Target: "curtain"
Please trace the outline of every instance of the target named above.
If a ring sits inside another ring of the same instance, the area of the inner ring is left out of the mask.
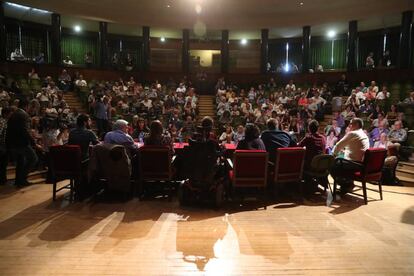
[[[332,69],[333,67],[331,63],[332,47],[332,41],[330,40],[322,40],[312,41],[311,39],[310,54],[310,68],[311,68],[315,69],[316,65],[322,65],[324,69]]]
[[[343,39],[334,40],[333,62],[333,69],[345,69],[346,67],[346,62],[347,42],[347,38],[341,38]]]
[[[18,25],[6,25],[6,52],[8,56],[8,58],[10,58],[10,54],[17,48],[20,48],[19,33],[19,29]]]
[[[293,63],[299,67],[297,68],[301,68],[302,62],[302,42],[298,41],[296,42],[289,42],[289,63],[291,64]]]
[[[387,39],[386,50],[390,50],[391,66],[395,66],[397,65],[397,61],[398,55],[399,45],[400,33],[398,32],[394,32],[387,34]]]
[[[269,58],[271,65],[274,71],[281,63],[285,65],[286,57],[286,42],[279,41],[274,43],[269,43]]]
[[[44,30],[35,29],[24,27],[23,27],[21,31],[21,36],[22,52],[25,57],[32,60],[41,53],[45,54],[45,59],[46,57],[47,48],[46,41],[45,37],[46,35],[46,31]]]
[[[128,53],[132,56],[134,66],[139,68],[139,67],[141,63],[141,58],[142,46],[140,42],[139,41],[127,40],[123,39],[122,42],[122,50],[121,59],[126,59],[126,57]]]
[[[381,34],[374,34],[376,35],[371,35],[359,37],[358,40],[358,67],[361,68],[365,68],[365,65],[366,59],[369,53],[372,52],[374,53],[374,57],[375,65],[376,67],[383,54],[383,40],[384,36]]]
[[[97,44],[97,38],[92,37],[82,36],[67,34],[62,34],[61,45],[62,54],[62,58],[69,56],[73,63],[74,64],[85,64],[84,59],[86,53],[91,51],[94,65],[98,63]]]

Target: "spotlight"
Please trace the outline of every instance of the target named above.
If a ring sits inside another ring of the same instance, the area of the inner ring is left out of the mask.
[[[247,39],[243,38],[242,40],[241,38],[241,43],[242,45],[246,45],[247,43]]]
[[[199,4],[198,3],[195,7],[195,10],[197,14],[200,14],[202,11],[202,6]]]
[[[330,38],[334,38],[336,36],[336,32],[332,30],[331,30],[327,32],[327,36]]]
[[[160,40],[161,42],[165,42],[165,37],[161,37]]]
[[[287,62],[284,67],[286,68],[284,68],[285,72],[289,72],[290,68],[289,69],[289,65]]]
[[[74,31],[76,32],[80,32],[81,31],[81,27],[79,25],[75,25],[74,27]]]

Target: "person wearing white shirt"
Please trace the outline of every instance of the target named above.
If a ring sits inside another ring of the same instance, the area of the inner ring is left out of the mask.
[[[186,90],[186,88],[183,83],[180,83],[179,87],[176,89],[176,93],[179,94],[185,94]]]
[[[287,90],[296,91],[296,87],[294,83],[293,84],[293,80],[290,80],[288,84],[286,85],[285,90]]]
[[[351,174],[359,170],[365,154],[365,152],[369,147],[369,139],[367,135],[363,129],[363,121],[359,118],[355,118],[351,120],[351,121],[349,126],[350,130],[335,146],[333,150],[333,155],[337,156],[343,151],[343,157],[336,158],[335,164],[331,171],[332,176],[335,178],[337,174],[344,174],[342,173]],[[351,192],[353,188],[353,183],[345,182],[344,183],[340,183],[341,187],[341,193]]]

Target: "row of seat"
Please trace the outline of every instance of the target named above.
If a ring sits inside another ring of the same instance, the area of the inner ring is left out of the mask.
[[[297,147],[281,148],[276,150],[275,163],[269,161],[269,155],[266,151],[258,150],[236,150],[231,158],[227,158],[228,169],[228,178],[233,189],[254,187],[265,190],[269,183],[273,183],[275,191],[278,191],[281,183],[299,183],[301,192],[303,191],[303,177],[316,180],[326,188],[331,186],[327,182],[327,178],[334,163],[334,156],[322,154],[314,157],[308,170],[304,170],[305,148]],[[143,191],[143,183],[150,181],[157,181],[170,182],[174,180],[174,172],[173,163],[174,159],[168,147],[152,146],[144,146],[139,149],[139,156],[138,185],[123,185],[125,192],[133,192],[136,187],[140,195]],[[57,192],[66,188],[70,189],[70,198],[73,199],[74,183],[82,178],[82,167],[80,147],[75,145],[66,145],[64,146],[55,146],[50,148],[51,166],[53,178],[53,200],[55,200]],[[372,148],[366,151],[364,161],[360,166],[360,170],[352,174],[342,173],[334,177],[334,183],[333,194],[335,199],[338,177],[361,181],[365,205],[368,204],[366,182],[374,181],[379,183],[379,192],[382,200],[381,176],[387,150]],[[106,168],[96,169],[102,172],[98,177],[109,178],[104,174],[116,169],[115,178],[109,181],[116,187],[121,187],[120,181],[123,175],[129,181],[131,174],[129,162],[117,167],[115,163],[119,160],[123,160],[119,154],[127,156],[125,150],[122,146],[114,146],[121,151],[116,158],[113,149],[108,149],[111,156],[109,163],[105,161]],[[69,184],[57,190],[57,179],[70,179]],[[99,145],[94,148],[104,147],[103,145]],[[92,153],[92,157],[97,153]]]

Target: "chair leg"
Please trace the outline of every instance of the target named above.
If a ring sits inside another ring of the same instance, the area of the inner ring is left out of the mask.
[[[383,200],[382,185],[382,180],[379,180],[378,185],[379,187],[380,199]]]
[[[71,203],[74,199],[73,195],[74,187],[74,179],[70,179],[70,201]]]
[[[53,193],[52,191],[53,195],[53,198],[52,196],[54,202],[56,199],[56,187],[57,183],[56,180],[53,180]]]
[[[368,204],[367,195],[366,182],[364,181],[362,181],[362,186],[364,199],[365,205]]]

